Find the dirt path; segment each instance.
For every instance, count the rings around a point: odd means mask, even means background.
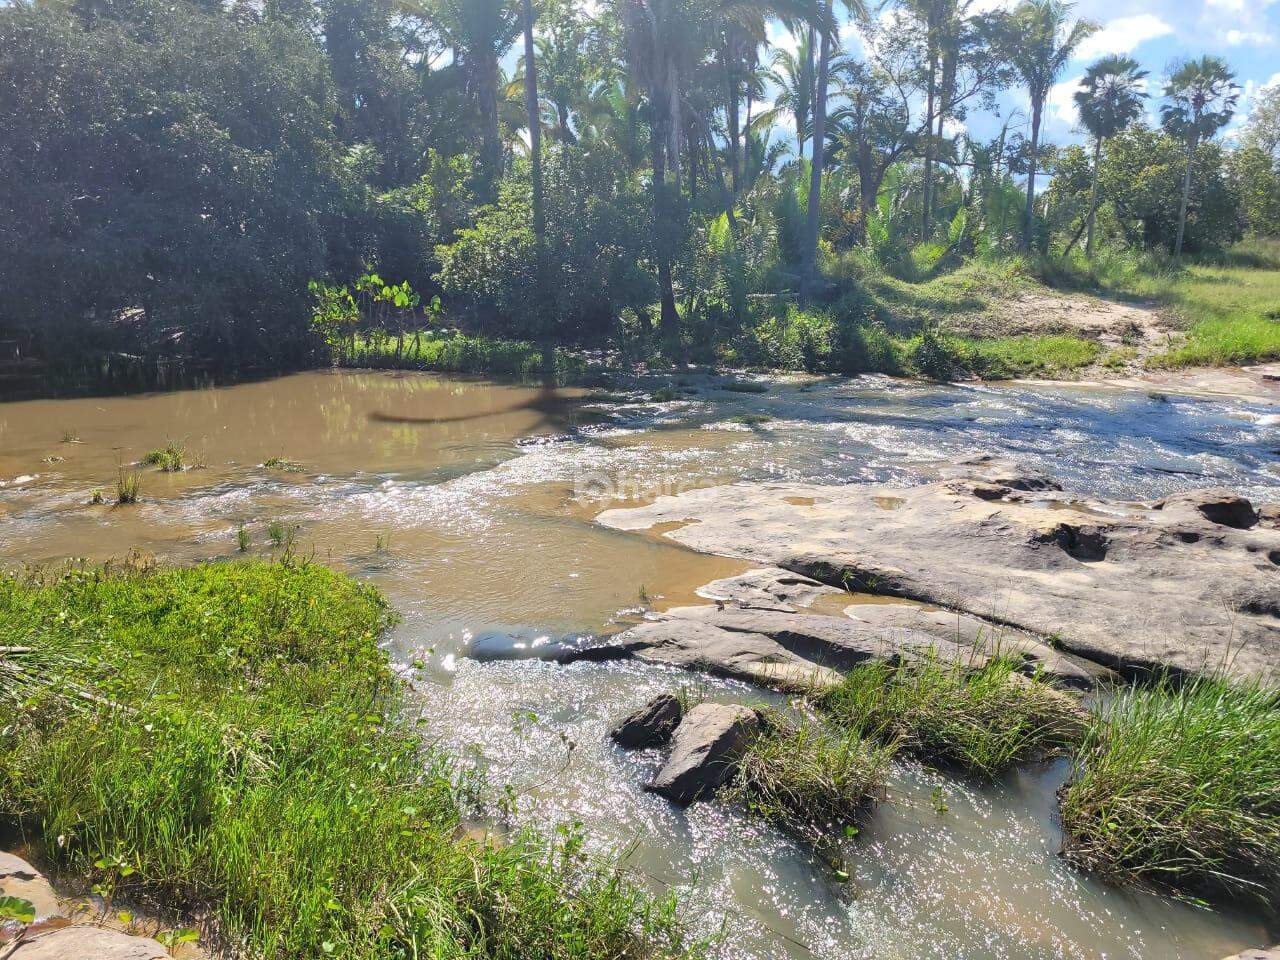
[[[947,323],[955,332],[983,336],[1006,336],[1067,334],[1095,341],[1111,349],[1127,347],[1135,351],[1135,360],[1165,351],[1179,340],[1180,332],[1175,320],[1155,303],[1124,302],[1075,293],[1063,293],[1046,290],[1027,290],[991,304],[980,314],[957,318]]]

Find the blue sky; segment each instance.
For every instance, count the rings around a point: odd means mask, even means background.
[[[1132,55],[1151,73],[1149,110],[1154,123],[1167,64],[1178,58],[1208,53],[1223,56],[1232,67],[1242,88],[1239,114],[1223,135],[1230,139],[1245,120],[1260,87],[1280,84],[1280,0],[1080,0],[1074,11],[1077,16],[1092,20],[1101,26],[1100,31],[1087,40],[1050,95],[1042,135],[1047,141],[1061,144],[1082,141],[1071,96],[1089,63],[1107,53]],[[974,110],[965,123],[972,134],[987,139],[997,134],[1002,119]],[[1002,115],[1021,108],[1025,116],[1026,94],[1011,89],[1000,96]],[[861,46],[855,30],[846,26],[843,39],[848,50],[857,53]],[[770,36],[776,44],[789,45],[792,39],[778,26]],[[988,9],[1011,5],[1015,0],[974,0]]]

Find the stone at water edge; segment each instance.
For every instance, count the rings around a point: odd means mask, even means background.
[[[1223,959],[1226,960],[1280,960],[1280,945],[1269,949],[1250,949]]]
[[[0,852],[0,895],[14,897],[31,902],[35,910],[35,924],[64,914],[60,902],[48,880],[28,862],[12,854]]]
[[[1182,510],[1194,511],[1210,522],[1235,529],[1246,530],[1256,525],[1260,518],[1250,501],[1229,490],[1213,489],[1201,489],[1173,495],[1157,503],[1154,508],[1171,512]]]
[[[674,733],[669,759],[646,789],[661,794],[681,806],[685,806],[712,793],[731,778],[741,757],[760,731],[759,718],[754,710],[744,706],[705,703],[697,706],[688,712]]]
[[[132,936],[116,931],[90,926],[76,926],[62,928],[37,935],[20,945],[7,960],[165,960],[169,956],[165,948],[154,939]]]
[[[660,745],[667,742],[680,723],[683,715],[683,708],[678,698],[670,694],[663,694],[654,698],[642,707],[624,718],[611,732],[612,739],[624,748],[637,749]]]

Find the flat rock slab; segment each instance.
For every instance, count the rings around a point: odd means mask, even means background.
[[[1280,960],[1280,945],[1269,949],[1250,949],[1229,957],[1223,959],[1225,960]]]
[[[25,860],[9,853],[0,853],[0,895],[10,896],[29,901],[35,908],[35,924],[64,914],[60,901],[46,877]]]
[[[773,567],[751,570],[737,576],[713,581],[697,590],[700,596],[712,600],[790,611],[810,606],[821,598],[842,596],[845,592],[809,577],[779,568]]]
[[[676,729],[669,758],[646,789],[658,793],[683,806],[708,796],[731,778],[742,755],[759,732],[759,719],[756,712],[744,706],[704,703],[696,706],[689,711]]]
[[[1052,478],[1005,463],[979,459],[950,469],[944,479],[914,487],[740,484],[663,497],[648,507],[607,511],[598,518],[607,526],[632,530],[685,521],[665,535],[697,550],[742,558],[797,572],[827,585],[920,601],[1051,641],[1053,647],[1125,673],[1168,669],[1188,673],[1226,672],[1275,684],[1280,678],[1280,531],[1266,519],[1275,515],[1272,506],[1247,504],[1258,520],[1251,526],[1237,499],[1216,490],[1142,505],[1102,502],[1064,492]],[[642,641],[637,650],[679,643],[693,656],[698,638],[674,639],[669,616],[621,635]],[[722,629],[709,621],[701,636],[712,651]],[[793,656],[778,655],[784,672],[796,666]]]
[[[154,939],[132,936],[119,932],[91,926],[78,926],[63,928],[39,935],[24,943],[11,955],[10,960],[163,960],[168,957],[167,951]]]

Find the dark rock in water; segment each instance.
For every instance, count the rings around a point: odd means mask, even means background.
[[[682,807],[708,796],[732,777],[743,754],[759,733],[760,725],[757,713],[746,706],[703,703],[691,709],[676,729],[669,758],[647,789],[660,794]]]
[[[1157,504],[1157,509],[1173,511],[1184,510],[1193,510],[1205,519],[1216,524],[1242,530],[1250,529],[1258,523],[1259,517],[1249,500],[1230,491],[1217,489],[1207,489],[1186,492],[1169,497]]]
[[[530,632],[522,633],[493,632],[474,637],[467,653],[471,658],[483,662],[538,659],[552,661],[560,661],[567,650],[571,649],[582,639],[577,637],[565,638],[556,638]]]
[[[560,434],[528,436],[520,438],[516,441],[517,445],[521,447],[531,447],[544,446],[569,442],[577,439],[573,434],[565,433]]]
[[[611,733],[612,739],[623,747],[637,749],[660,745],[668,741],[682,719],[683,709],[678,697],[668,694],[663,694],[654,698],[645,705],[622,720]]]

